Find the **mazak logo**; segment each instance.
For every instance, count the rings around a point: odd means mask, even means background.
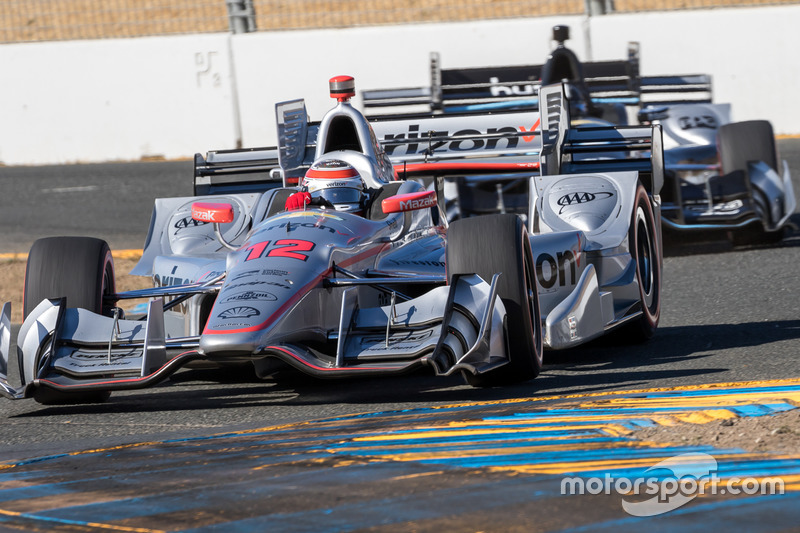
[[[414,199],[406,201],[400,201],[399,204],[401,210],[404,211],[420,209],[434,206],[436,203],[435,198],[431,196],[419,199]]]
[[[248,318],[260,315],[260,313],[257,309],[250,307],[240,306],[242,307],[236,307],[225,310],[218,315],[218,318],[223,319],[239,319]]]
[[[246,301],[250,300],[267,301],[276,301],[278,297],[271,293],[263,291],[246,291],[228,297],[221,301],[224,303],[238,301]]]
[[[559,214],[563,212],[565,208],[574,205],[588,203],[598,199],[610,198],[614,194],[610,192],[599,192],[595,193],[589,192],[576,192],[571,194],[566,194],[558,199],[557,203],[561,208]]]
[[[516,149],[520,143],[520,138],[526,143],[532,143],[536,138],[540,121],[538,119],[529,129],[525,126],[510,126],[487,128],[485,132],[474,129],[465,129],[452,132],[446,130],[421,132],[419,124],[409,124],[407,133],[393,134],[385,134],[381,142],[387,155],[409,155],[435,152],[440,151],[460,152],[503,149],[510,150]],[[530,135],[518,135],[521,133],[530,133]]]

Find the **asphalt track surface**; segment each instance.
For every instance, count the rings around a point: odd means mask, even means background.
[[[643,390],[800,377],[800,302],[796,269],[800,255],[800,233],[792,232],[780,245],[734,249],[722,244],[670,247],[664,265],[662,321],[655,337],[643,346],[603,340],[571,351],[548,353],[543,375],[529,383],[501,389],[474,390],[456,378],[438,379],[422,373],[401,378],[320,382],[290,375],[279,381],[258,381],[247,371],[185,370],[151,390],[115,393],[106,405],[44,407],[29,400],[0,402],[3,420],[0,459],[8,475],[0,478],[0,501],[12,500],[3,489],[36,485],[31,479],[67,474],[29,470],[23,460],[68,454],[85,460],[61,467],[122,482],[133,472],[160,472],[162,476],[185,476],[176,464],[163,465],[155,460],[161,449],[171,457],[186,446],[205,450],[205,459],[186,459],[195,476],[236,444],[211,435],[247,431],[261,436],[313,426],[367,421],[369,431],[387,432],[402,413],[422,413],[419,423],[431,425],[463,420],[460,405],[475,406],[487,401],[493,416],[513,416],[529,398],[539,409],[572,397],[592,397],[628,390]],[[114,250],[142,247],[154,197],[191,195],[191,162],[12,168],[0,168],[0,219],[7,230],[0,238],[0,252],[26,252],[34,238],[56,234],[91,235],[107,239]],[[411,529],[413,514],[404,523],[389,518],[420,506],[428,489],[454,490],[475,507],[489,496],[513,503],[519,495],[553,491],[552,479],[529,478],[467,465],[432,469],[413,462],[379,461],[373,482],[395,480],[391,494],[378,491],[368,483],[349,496],[344,488],[365,471],[316,467],[371,464],[362,454],[343,464],[321,452],[339,441],[310,431],[308,435],[283,434],[274,444],[300,439],[307,456],[284,463],[293,476],[310,476],[311,481],[277,475],[264,485],[236,489],[259,492],[272,503],[302,510],[307,522],[286,515],[284,525],[305,524],[307,530],[324,530],[326,511],[340,512],[372,491],[384,513],[371,518],[361,509],[362,520],[331,522],[331,530],[350,530],[382,525]],[[229,531],[236,518],[221,510],[214,520],[163,502],[157,512],[185,517],[174,522],[136,521],[133,510],[121,524],[101,513],[95,516],[108,529],[174,530],[215,523]],[[603,509],[619,508],[619,500],[601,496],[547,502],[556,514],[588,513],[593,523],[621,519],[618,512],[605,515]],[[756,513],[763,530],[797,527],[797,499],[790,497]],[[46,514],[24,517],[9,504],[0,503],[0,514],[28,529],[48,530],[58,524],[67,528],[69,512],[48,525]],[[800,190],[800,140],[784,140],[779,143],[782,156],[790,161],[796,190]],[[539,503],[527,498],[503,524],[533,531],[530,517]],[[282,482],[311,486],[318,481],[328,494],[300,491],[293,501]],[[424,530],[446,525],[439,512],[424,516]],[[264,452],[272,465],[293,454],[284,450]],[[453,496],[439,506],[451,504],[456,515],[468,509]],[[449,522],[453,529],[481,529],[477,522]],[[95,504],[104,498],[82,494],[76,505]],[[578,526],[578,522],[553,522],[543,530]],[[120,475],[115,477],[113,463],[104,464],[103,457],[119,460]],[[71,526],[83,531],[94,527],[76,519]],[[254,530],[256,523],[238,523],[238,530]],[[469,419],[485,419],[489,413],[467,413]],[[55,493],[35,496],[47,500],[62,489],[46,486]],[[220,469],[209,469],[208,475],[225,476]],[[27,512],[50,507],[21,506]],[[737,523],[728,512],[726,526]],[[720,501],[713,513],[730,504]],[[258,471],[256,464],[248,464],[246,471]],[[210,497],[209,489],[193,488]],[[210,441],[219,447],[201,448]],[[431,415],[448,412],[444,419]]]

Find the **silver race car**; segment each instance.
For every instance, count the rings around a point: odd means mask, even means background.
[[[712,76],[701,74],[661,76],[640,76],[639,43],[630,43],[626,60],[583,62],[564,44],[569,37],[568,26],[555,26],[553,36],[556,46],[543,65],[481,67],[460,69],[442,69],[438,53],[431,54],[431,87],[364,91],[363,102],[366,109],[400,113],[411,105],[442,113],[483,113],[514,109],[537,109],[540,102],[537,92],[540,86],[562,81],[566,84],[574,128],[611,124],[659,124],[664,132],[665,182],[662,192],[662,221],[667,232],[678,235],[689,233],[730,239],[735,245],[780,240],[796,208],[796,201],[788,165],[779,159],[771,124],[763,120],[731,122],[731,105],[712,103]],[[460,180],[451,200],[459,205],[453,214],[467,216],[492,212],[499,194],[509,209],[518,211],[524,205],[525,189],[518,183],[505,183],[496,192],[492,183]]]
[[[261,378],[288,367],[322,378],[404,373],[426,366],[439,376],[460,373],[475,387],[532,379],[541,370],[543,348],[560,349],[577,345],[616,329],[641,340],[654,334],[660,315],[661,253],[658,194],[664,177],[659,127],[610,127],[587,130],[569,130],[569,113],[561,84],[541,90],[548,104],[535,131],[504,126],[507,116],[468,117],[470,132],[461,127],[463,117],[428,117],[425,127],[448,135],[395,136],[392,146],[403,146],[404,162],[392,161],[372,127],[407,132],[409,120],[372,124],[349,102],[355,91],[351,77],[332,78],[331,95],[339,101],[318,124],[309,124],[302,99],[276,105],[279,147],[208,152],[196,158],[195,197],[157,199],[142,258],[131,274],[153,277],[155,288],[117,293],[112,259],[105,241],[89,238],[61,237],[38,240],[29,254],[25,284],[25,318],[18,335],[16,360],[22,383],[9,383],[10,305],[5,304],[0,322],[0,393],[11,399],[32,398],[43,403],[70,403],[105,400],[112,391],[149,387],[189,364],[251,364]],[[526,223],[514,214],[497,214],[448,222],[442,211],[443,178],[452,172],[525,175],[532,191]],[[145,316],[126,316],[119,303],[138,298],[149,298]],[[351,184],[362,180],[364,188],[354,196]],[[322,174],[335,181],[320,187]],[[299,198],[300,209],[284,209]]]

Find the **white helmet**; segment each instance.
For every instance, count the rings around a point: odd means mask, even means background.
[[[364,182],[355,168],[343,161],[336,159],[326,159],[315,162],[306,173],[302,183],[303,189],[310,193],[312,198],[321,198],[331,203],[337,210],[362,215],[364,207],[365,190]]]

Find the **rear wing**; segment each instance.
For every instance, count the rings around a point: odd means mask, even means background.
[[[276,104],[278,128],[279,147],[271,147],[209,151],[205,156],[199,153],[194,156],[194,196],[250,192],[263,192],[270,189],[297,185],[300,179],[313,161],[318,123],[309,123],[303,99]]]
[[[372,122],[376,135],[389,153],[399,176],[467,176],[484,175],[487,179],[497,181],[510,180],[522,176],[572,174],[600,172],[636,171],[649,194],[657,195],[664,182],[664,162],[661,126],[603,126],[574,128],[570,126],[569,108],[563,84],[555,84],[540,88],[538,96],[544,104],[537,113],[529,110],[477,115],[441,115],[384,119]],[[396,133],[400,127],[413,135]],[[535,124],[534,128],[523,127],[522,124]],[[454,131],[467,123],[470,127]]]
[[[527,110],[507,113],[487,113],[479,115],[419,115],[372,117],[370,124],[380,145],[393,163],[412,163],[470,159],[505,158],[512,156],[527,157],[538,156],[541,149],[538,112]]]
[[[663,183],[663,152],[660,126],[611,126],[570,128],[568,104],[562,83],[540,88],[538,96],[545,104],[540,111],[523,110],[474,114],[433,114],[375,117],[368,122],[381,151],[385,153],[400,176],[432,174],[442,176],[453,175],[540,174],[545,175],[632,170],[639,171],[644,185],[651,194],[657,194]],[[279,187],[295,186],[314,160],[320,123],[309,123],[303,99],[276,104],[279,147],[214,151],[195,156],[195,195],[259,191]]]
[[[423,106],[432,112],[466,112],[524,106],[534,109],[538,107],[538,91],[541,85],[541,76],[544,65],[501,66],[454,69],[442,69],[439,53],[433,52],[430,57],[430,87],[369,90],[361,92],[365,110],[380,109],[384,113],[391,108],[403,108],[409,106]],[[586,62],[582,63],[585,85],[594,104],[621,104],[630,106],[665,105],[680,103],[709,103],[712,99],[712,81],[709,75],[640,76],[639,43],[630,42],[625,60]]]
[[[194,157],[194,196],[200,196],[222,194],[241,193],[261,191],[282,186],[282,181],[278,170],[278,156],[276,148],[253,148],[247,149],[210,151],[204,155],[197,153]]]
[[[599,172],[637,171],[644,187],[652,195],[659,194],[664,182],[664,161],[661,125],[635,126],[616,126],[569,128],[569,108],[563,86],[559,84],[542,87],[540,97],[544,104],[541,115],[542,141],[543,145],[540,160],[540,175],[578,174]]]

